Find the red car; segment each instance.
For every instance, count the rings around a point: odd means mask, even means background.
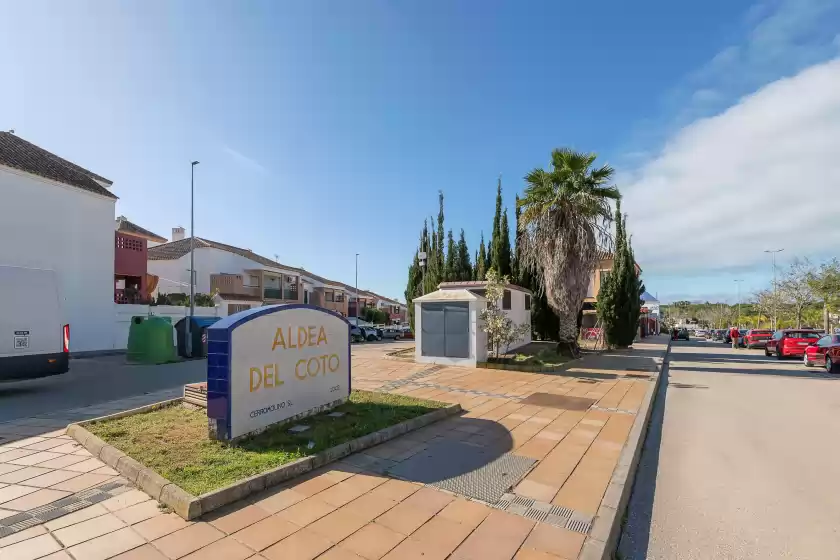
[[[765,356],[775,355],[779,360],[788,357],[799,357],[803,356],[807,347],[821,338],[823,333],[815,330],[807,329],[787,329],[776,331],[770,339],[766,342],[765,349]]]
[[[823,335],[819,340],[806,347],[803,359],[804,365],[808,367],[815,366],[824,366],[830,373],[835,369],[840,369],[840,334]],[[827,356],[831,349],[837,349],[832,360],[832,356]],[[830,366],[829,361],[834,361]]]
[[[750,329],[743,338],[743,344],[748,349],[765,347],[768,340],[773,336],[773,331],[768,329]]]

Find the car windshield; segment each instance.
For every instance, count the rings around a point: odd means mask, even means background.
[[[804,331],[795,331],[787,333],[789,338],[803,339],[816,340],[820,338],[821,334],[816,332],[810,331],[812,332]]]
[[[741,333],[742,335],[747,333],[748,332],[744,329],[740,329],[739,331],[740,335]]]
[[[770,335],[771,333],[771,331],[767,330],[753,330],[752,333],[754,335]]]

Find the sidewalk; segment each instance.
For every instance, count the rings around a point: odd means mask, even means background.
[[[636,417],[667,349],[665,337],[637,345],[632,352],[588,356],[560,375],[432,366],[388,359],[373,351],[354,353],[353,388],[392,392],[462,404],[465,415],[443,421],[330,465],[282,487],[274,488],[192,523],[159,510],[156,503],[137,490],[109,489],[101,502],[0,538],[0,559],[15,559],[216,559],[413,559],[577,559]],[[64,436],[55,435],[32,443],[20,441],[0,447],[0,472],[11,474],[25,468],[43,468],[36,447],[50,446]],[[44,473],[5,484],[1,473],[0,508],[19,512],[28,504],[3,497],[5,488],[34,488],[26,496],[39,492],[31,481]],[[492,491],[519,467],[526,473],[509,494],[495,495]],[[468,464],[479,455],[483,465],[453,478],[439,474],[455,466]],[[462,494],[492,497],[482,502]],[[53,472],[76,472],[58,467]]]

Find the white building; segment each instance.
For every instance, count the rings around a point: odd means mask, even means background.
[[[448,282],[440,284],[438,290],[413,300],[415,307],[415,361],[420,362],[452,365],[473,366],[488,359],[488,342],[480,316],[481,310],[486,308],[486,281],[470,281],[466,282]],[[531,324],[531,307],[532,293],[524,288],[510,284],[506,286],[502,300],[497,304],[516,325]],[[532,342],[530,329],[522,338],[511,344],[508,350],[513,350]]]
[[[65,319],[70,325],[70,348],[73,353],[110,349],[112,345],[111,329],[114,322],[114,221],[116,196],[109,191],[112,182],[26,141],[9,132],[0,132],[0,241],[0,264],[55,270],[58,277]]]

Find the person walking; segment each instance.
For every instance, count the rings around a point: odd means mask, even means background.
[[[730,335],[732,343],[732,349],[739,349],[739,331],[737,327],[733,326],[730,330]]]

